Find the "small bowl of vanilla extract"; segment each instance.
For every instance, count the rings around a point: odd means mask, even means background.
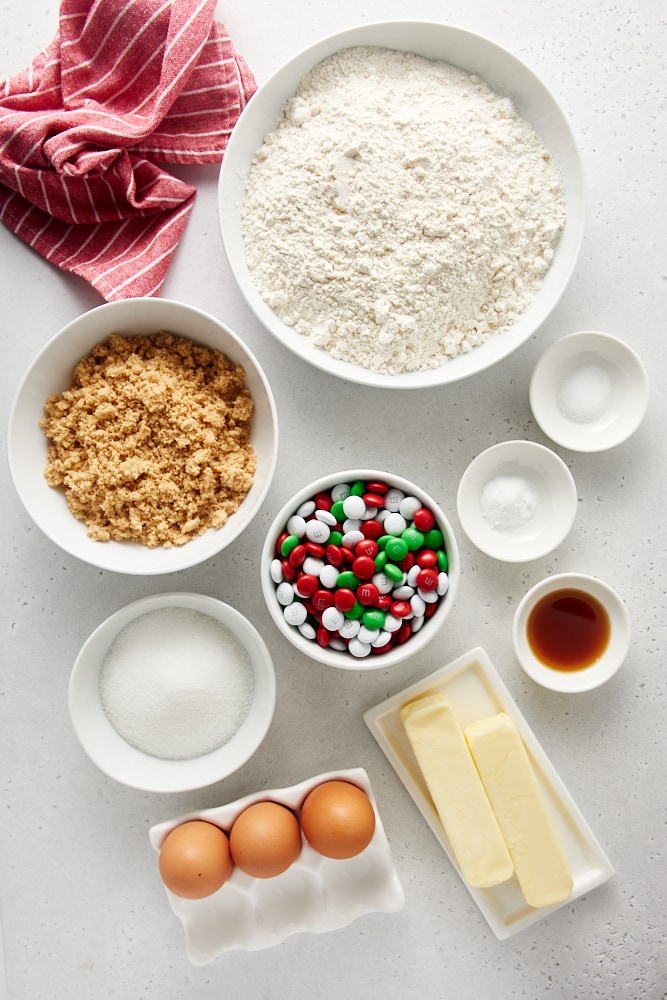
[[[515,614],[513,625],[514,648],[521,667],[535,682],[553,691],[574,693],[592,690],[609,680],[618,670],[626,658],[630,641],[630,619],[624,603],[613,589],[595,577],[577,572],[549,576],[531,588],[522,599]]]

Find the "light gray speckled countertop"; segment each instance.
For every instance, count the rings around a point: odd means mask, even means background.
[[[99,572],[62,553],[27,519],[2,460],[2,674],[0,678],[0,893],[10,1000],[103,1000],[319,997],[324,1000],[528,998],[534,1000],[661,1000],[667,995],[665,736],[665,593],[667,581],[665,410],[667,285],[664,9],[657,1],[535,4],[417,0],[306,2],[227,0],[218,13],[261,83],[288,57],[325,35],[360,22],[401,17],[447,21],[490,37],[523,58],[554,92],[577,133],[586,176],[588,207],[583,248],[572,282],[551,317],[525,346],[491,370],[466,383],[404,395],[358,390],[340,406],[341,382],[298,362],[262,330],[241,298],[224,257],[216,218],[216,167],[185,170],[200,194],[163,292],[216,314],[247,341],[270,378],[280,417],[280,454],[274,482],[254,524],[219,558],[170,578],[140,579]],[[362,711],[478,644],[485,648],[617,870],[614,879],[509,941],[497,941],[363,723]],[[214,806],[266,787],[290,786],[324,770],[364,766],[369,775],[407,898],[400,913],[369,915],[329,935],[300,934],[265,952],[232,952],[200,970],[191,966],[184,953],[182,928],[167,905],[146,833],[151,825],[191,808]],[[84,638],[110,612],[145,594],[174,589],[205,591],[245,611],[272,645],[279,685],[274,724],[258,754],[231,779],[201,792],[171,796],[141,794],[106,780],[82,753],[70,726],[65,696],[70,669]],[[434,642],[404,667],[361,674],[331,671],[293,655],[272,625],[258,589],[257,566],[264,530],[290,493],[334,464],[393,468],[438,496],[458,533],[464,567],[460,595],[448,625]],[[549,445],[532,418],[527,396],[530,373],[545,347],[563,334],[582,329],[605,330],[631,342],[648,367],[653,396],[645,422],[631,441],[603,455],[580,455],[557,448],[575,477],[580,505],[572,533],[552,555],[528,565],[499,565],[476,551],[459,529],[455,511],[456,486],[469,461],[489,444],[523,436]],[[603,688],[571,699],[539,689],[521,673],[510,644],[513,612],[525,589],[545,575],[568,569],[594,573],[618,588],[634,623],[630,654],[620,673]],[[102,301],[85,284],[52,268],[2,227],[0,245],[3,322],[0,357],[3,438],[13,391],[36,352],[66,322]],[[56,0],[7,0],[0,9],[0,78],[17,72],[52,38],[57,20]]]

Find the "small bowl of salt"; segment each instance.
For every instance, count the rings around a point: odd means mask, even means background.
[[[551,345],[543,355],[534,369],[529,388],[530,405],[537,422],[546,435],[557,444],[576,452],[598,452],[617,446],[629,438],[641,424],[647,409],[649,394],[648,376],[641,359],[628,344],[616,337],[602,332],[582,331],[565,336]]]
[[[526,440],[516,440],[499,443],[485,450],[472,461],[462,476],[457,493],[457,511],[463,530],[476,547],[489,556],[501,561],[516,563],[531,561],[543,557],[554,549],[565,539],[575,520],[577,505],[576,486],[570,470],[552,450],[538,443]]]
[[[260,746],[272,722],[276,695],[274,667],[266,645],[254,626],[232,607],[204,594],[168,593],[139,599],[114,613],[97,627],[83,645],[71,673],[68,696],[71,721],[82,748],[103,773],[127,786],[153,792],[182,792],[211,785],[238,770]]]

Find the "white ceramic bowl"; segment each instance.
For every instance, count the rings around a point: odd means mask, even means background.
[[[229,545],[255,516],[269,488],[277,459],[278,429],[276,409],[270,385],[254,356],[237,336],[216,318],[190,305],[157,298],[137,298],[103,305],[83,314],[63,328],[46,345],[31,364],[18,389],[11,412],[8,431],[8,460],[16,490],[29,515],[51,540],[73,556],[102,569],[136,575],[154,575],[178,571],[207,560]],[[170,548],[149,548],[137,542],[95,542],[88,537],[86,525],[71,514],[62,491],[48,486],[44,474],[49,444],[39,425],[48,396],[68,389],[75,364],[112,333],[149,334],[165,330],[218,350],[245,369],[247,385],[255,403],[251,426],[251,443],[256,453],[257,465],[253,485],[240,506],[222,528],[206,532],[181,546]]]
[[[625,605],[615,591],[605,583],[595,577],[579,573],[566,573],[547,577],[529,590],[518,605],[513,622],[513,639],[516,656],[525,673],[541,686],[557,692],[576,693],[594,689],[609,680],[619,669],[626,657],[629,647],[631,630],[629,616]],[[547,665],[534,654],[528,639],[527,631],[529,618],[537,603],[546,595],[564,589],[573,589],[592,596],[603,606],[609,616],[610,634],[606,648],[596,661],[589,666],[576,670],[555,669]]]
[[[360,25],[325,38],[293,57],[260,87],[243,112],[232,133],[221,168],[218,199],[220,228],[228,262],[244,297],[262,324],[286,347],[309,364],[351,382],[388,388],[418,388],[449,383],[474,375],[500,361],[525,342],[547,318],[566,288],[578,257],[583,234],[584,210],[583,176],[578,149],[568,121],[551,93],[529,68],[514,55],[488,39],[452,25],[405,20]],[[319,62],[341,49],[361,45],[385,47],[412,52],[478,73],[497,92],[512,98],[520,114],[540,135],[560,168],[565,195],[567,217],[564,231],[538,295],[516,325],[467,354],[462,354],[436,369],[392,376],[380,374],[349,362],[335,359],[327,352],[311,345],[307,338],[283,323],[259,295],[246,263],[241,227],[244,186],[253,156],[275,124],[284,101],[293,96],[302,77]]]
[[[69,681],[68,698],[71,721],[80,744],[94,764],[108,776],[127,786],[152,792],[182,792],[210,785],[223,779],[239,769],[258,749],[270,727],[275,707],[276,685],[272,660],[266,645],[254,626],[235,609],[209,596],[189,593],[167,593],[138,600],[117,611],[98,626],[85,642],[75,662]],[[127,743],[110,723],[100,700],[99,676],[107,652],[120,631],[140,616],[152,611],[170,608],[185,608],[204,614],[220,622],[234,634],[248,654],[254,675],[254,689],[252,705],[243,723],[232,738],[218,749],[201,756],[184,760],[161,759],[142,752]]]
[[[633,434],[642,422],[648,405],[649,393],[648,377],[642,361],[627,343],[609,334],[593,331],[584,331],[571,334],[556,341],[542,355],[532,374],[529,391],[530,404],[537,423],[554,442],[573,451],[584,452],[602,451],[620,444]]]
[[[478,455],[468,466],[461,479],[457,494],[457,511],[463,530],[476,547],[486,554],[498,560],[515,563],[535,560],[549,553],[565,539],[575,521],[577,505],[576,485],[567,466],[553,451],[535,442],[523,440],[498,443]]]
[[[460,578],[460,563],[458,547],[451,525],[437,502],[419,486],[398,475],[377,470],[355,469],[326,475],[302,488],[283,507],[276,516],[266,537],[261,557],[261,584],[265,600],[271,616],[281,632],[301,653],[324,664],[344,669],[363,671],[390,667],[416,654],[431,641],[444,624],[455,602]],[[347,651],[320,646],[316,640],[307,638],[294,626],[285,621],[284,610],[276,595],[276,584],[271,576],[271,563],[276,557],[276,544],[289,518],[304,503],[320,492],[327,492],[340,483],[352,484],[361,480],[366,482],[381,481],[409,496],[415,497],[435,515],[436,526],[442,534],[448,559],[448,589],[438,602],[435,613],[425,619],[423,626],[405,641],[379,654],[373,653],[359,658]]]

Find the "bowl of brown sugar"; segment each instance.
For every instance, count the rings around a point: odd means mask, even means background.
[[[277,455],[277,412],[269,383],[257,361],[238,336],[216,318],[187,304],[157,298],[141,298],[105,304],[80,316],[57,333],[33,361],[20,384],[11,411],[8,433],[8,458],[14,485],[30,517],[53,542],[75,557],[103,569],[135,575],[168,573],[201,563],[229,545],[255,516],[271,484]]]

